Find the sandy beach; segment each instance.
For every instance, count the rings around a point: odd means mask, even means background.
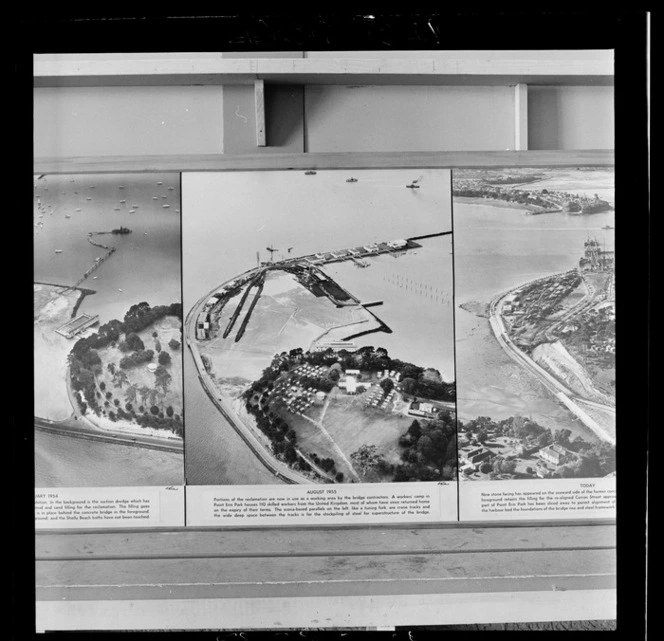
[[[66,387],[67,357],[73,345],[72,341],[56,333],[55,329],[68,321],[81,294],[80,290],[71,290],[63,294],[57,293],[63,288],[49,285],[34,284],[34,396],[35,404],[34,415],[53,420],[62,420],[72,415],[72,409]]]

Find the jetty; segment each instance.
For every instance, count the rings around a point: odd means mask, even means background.
[[[72,319],[55,330],[57,333],[66,338],[71,339],[80,333],[99,322],[99,315],[90,315],[84,313]]]

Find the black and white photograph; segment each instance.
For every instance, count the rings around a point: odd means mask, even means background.
[[[187,408],[187,483],[198,485],[348,483],[384,483],[406,481],[456,481],[456,436],[450,171],[358,170],[354,171],[308,170],[285,172],[241,172],[183,174],[183,259],[185,319],[185,401]]]
[[[615,339],[615,220],[614,173],[612,168],[567,168],[463,170],[453,171],[455,253],[460,481],[608,477],[615,475],[616,414]]]
[[[34,176],[33,238],[34,254],[34,325],[35,481],[37,487],[138,486],[184,484],[183,448],[182,319],[180,267],[180,196],[179,173],[161,174],[43,174]]]
[[[85,17],[24,20],[21,33],[38,44],[21,63],[32,100],[32,163],[26,191],[32,205],[33,378],[34,429],[22,426],[16,442],[35,469],[28,498],[36,561],[29,569],[36,631],[207,631],[215,634],[260,631],[387,630],[417,639],[418,627],[617,629],[619,584],[634,586],[629,567],[640,565],[641,445],[646,439],[648,396],[637,316],[647,306],[648,206],[642,127],[625,113],[646,104],[634,78],[646,76],[628,39],[639,44],[649,28],[645,16],[614,12],[483,17],[473,12],[327,15]],[[638,527],[625,530],[633,554],[617,556],[619,512]]]

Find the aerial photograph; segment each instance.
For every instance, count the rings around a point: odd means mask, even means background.
[[[183,174],[183,268],[185,404],[187,408],[186,483],[200,485],[351,483],[457,480],[454,348],[453,258],[450,171],[433,170],[313,170]]]
[[[35,477],[37,487],[136,486],[184,484],[183,440],[182,321],[180,251],[180,174],[99,174],[49,175],[34,176],[33,236],[34,258],[34,387]]]
[[[609,168],[570,168],[458,170],[453,172],[453,211],[455,246],[455,326],[456,330],[459,475],[460,481],[513,479],[614,477],[615,473],[615,339],[614,170]]]

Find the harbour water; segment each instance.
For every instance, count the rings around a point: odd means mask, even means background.
[[[451,230],[450,172],[446,171],[365,170],[361,171],[321,171],[309,177],[302,172],[243,172],[184,174],[183,179],[183,293],[185,314],[200,297],[217,285],[256,265],[256,251],[263,262],[271,259],[267,247],[276,248],[275,260],[376,242]],[[196,484],[276,483],[276,479],[264,468],[220,415],[201,387],[189,351],[185,349],[185,401],[186,423],[185,454],[187,483]],[[350,291],[364,279],[360,272],[373,272],[378,287],[387,287],[376,267],[366,269],[348,268],[357,271],[358,282],[347,282]],[[405,258],[384,257],[379,260],[390,266]],[[407,189],[406,185],[419,178],[421,189]],[[369,335],[366,344],[376,344],[375,335]],[[345,182],[351,175],[359,180],[355,183]],[[420,274],[419,280],[431,279],[429,275]],[[446,275],[441,273],[441,283],[446,282]],[[374,310],[380,318],[381,306]],[[384,269],[382,275],[390,274],[390,269]]]
[[[393,330],[391,334],[379,332],[352,339],[358,346],[369,345],[386,348],[391,357],[438,370],[445,381],[454,381],[454,334],[451,235],[418,241],[423,247],[396,256],[385,255],[367,259],[368,268],[359,268],[350,261],[328,264],[323,270],[362,302],[381,300],[383,304],[369,309]]]
[[[593,438],[593,434],[556,402],[550,394],[528,376],[502,351],[494,337],[487,320],[461,308],[461,304],[473,301],[488,303],[495,295],[512,287],[546,275],[575,268],[583,252],[585,239],[596,238],[609,250],[614,250],[614,230],[603,228],[615,225],[615,211],[579,216],[557,213],[532,216],[523,210],[460,202],[454,201],[454,229],[456,308],[457,402],[460,419],[466,420],[482,416],[501,419],[518,414],[530,417],[543,425],[557,429],[564,427],[586,438]],[[595,185],[586,180],[582,184],[590,195],[596,193],[609,202],[613,203],[613,190],[606,185],[609,177],[601,175],[602,185]],[[580,192],[580,186],[555,177],[549,181],[555,188],[575,193]]]
[[[183,458],[181,454],[136,447],[117,445],[46,433],[35,430],[35,487],[71,487],[144,486],[179,485],[183,483]]]
[[[77,313],[99,314],[101,324],[114,318],[121,319],[132,304],[146,300],[151,306],[181,301],[180,258],[180,207],[179,174],[48,175],[35,179],[33,224],[34,281],[73,286],[106,250],[88,243],[88,232],[110,231],[123,226],[132,229],[131,235],[109,234],[93,238],[117,250],[79,286],[97,292],[84,298]],[[183,483],[183,455],[94,442],[35,432],[35,459],[37,480],[42,486],[131,485]],[[51,330],[35,326],[35,413],[58,421],[71,413],[65,387],[64,370],[68,351],[74,343],[57,335]],[[63,359],[61,363],[49,362],[54,358]],[[55,350],[54,342],[65,343]],[[52,386],[62,386],[57,394]]]
[[[72,285],[106,252],[87,241],[89,231],[107,231],[124,226],[132,230],[132,234],[96,236],[105,245],[116,247],[115,253],[80,286],[97,291],[83,301],[79,311],[100,314],[100,324],[117,317],[121,319],[131,305],[144,300],[152,305],[167,304],[180,300],[180,215],[179,174],[116,174],[63,176],[49,175],[35,181],[34,232],[34,281]]]

